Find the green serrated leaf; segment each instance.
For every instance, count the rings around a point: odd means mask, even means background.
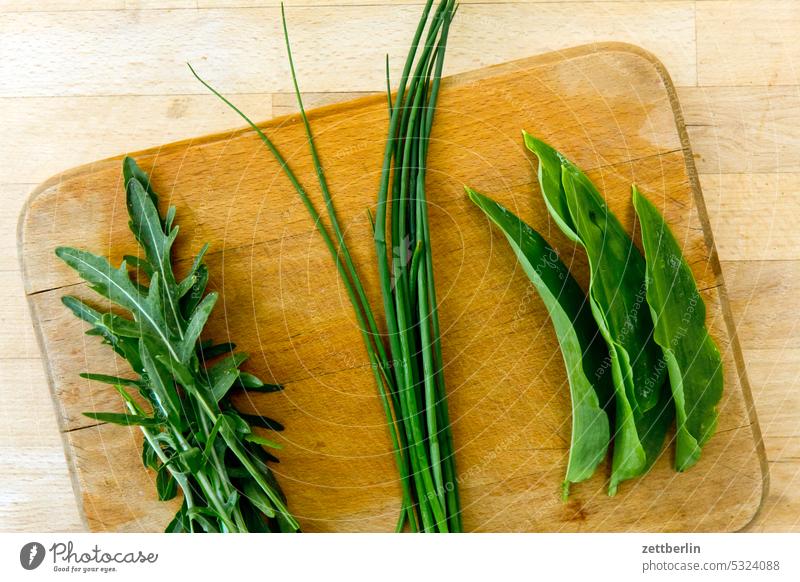
[[[195,258],[189,272],[186,276],[180,283],[178,287],[178,296],[182,298],[189,292],[198,281],[198,271],[201,267],[202,261],[209,247],[209,243],[205,243]],[[203,285],[203,290],[205,289],[205,285]],[[202,296],[202,291],[199,292]]]
[[[158,286],[158,278],[155,274],[151,286],[151,293],[146,298],[131,281],[124,261],[118,269],[114,269],[106,259],[81,250],[67,247],[60,247],[55,250],[57,255],[80,274],[79,275],[89,283],[92,289],[131,312],[136,320],[142,322],[154,334],[173,357],[177,357],[166,331],[165,323],[153,288]],[[83,309],[81,315],[88,315]]]
[[[169,205],[166,216],[164,222],[164,227],[166,232],[171,232],[176,214],[176,207],[173,205]]]
[[[206,516],[209,516],[215,520],[219,519],[219,514],[207,508],[203,508],[193,507],[187,511],[187,517],[191,520],[197,522],[203,529],[207,533],[219,533],[220,529]]]
[[[176,513],[172,521],[170,522],[165,530],[165,533],[188,533],[190,530],[190,526],[187,514],[187,507],[185,499],[180,509]]]
[[[219,378],[233,371],[238,371],[239,366],[249,358],[249,355],[243,352],[239,352],[229,355],[224,358],[207,370],[210,385],[215,384]]]
[[[158,471],[156,477],[156,488],[159,500],[163,501],[167,501],[174,498],[177,494],[177,483],[167,466],[162,466]]]
[[[267,438],[251,433],[244,437],[246,441],[261,445],[266,446],[270,448],[279,450],[283,448],[281,444]]]
[[[190,316],[202,299],[209,280],[209,275],[208,270],[205,264],[198,265],[198,267],[192,279],[192,284],[181,296],[180,304],[182,313],[185,318]]]
[[[177,235],[177,230],[173,229],[169,234],[165,233],[156,207],[152,199],[138,180],[130,180],[127,189],[127,203],[130,219],[130,227],[137,240],[144,250],[146,258],[153,270],[151,285],[151,296],[156,274],[162,286],[160,299],[164,306],[165,321],[169,330],[181,337],[182,319],[177,299],[175,295],[176,285],[170,258],[172,245]]]
[[[101,320],[102,325],[106,327],[112,334],[118,336],[138,339],[144,334],[148,333],[140,322],[135,322],[113,313],[107,312],[102,315]]]
[[[123,259],[129,267],[136,271],[140,271],[145,274],[148,278],[152,277],[153,271],[152,267],[147,261],[142,259],[137,256],[131,255],[124,255]]]
[[[178,453],[176,461],[182,472],[196,473],[203,469],[205,458],[202,451],[198,447],[193,447],[185,451]]]
[[[276,512],[271,502],[257,485],[251,481],[247,481],[244,485],[243,490],[244,494],[250,502],[255,507],[269,518],[273,518],[276,516]]]
[[[234,369],[226,372],[217,376],[215,382],[212,386],[211,391],[216,402],[218,402],[224,398],[230,389],[237,380],[239,376],[239,371]]]
[[[178,351],[179,359],[182,363],[188,361],[195,351],[196,344],[218,299],[218,293],[212,292],[207,295],[201,302],[194,311],[186,327],[183,339],[180,343]]]
[[[185,428],[185,422],[181,410],[181,402],[171,376],[165,373],[153,358],[147,341],[143,338],[140,342],[139,349],[144,369],[147,375],[146,382],[152,391],[161,413],[177,427]]]
[[[149,468],[155,470],[159,470],[159,460],[155,450],[146,439],[145,441],[144,439],[142,449],[142,462],[145,468]]]
[[[165,421],[154,418],[122,413],[100,412],[101,413],[91,412],[83,412],[82,414],[87,417],[96,420],[124,426],[140,426],[148,428],[155,428],[163,425]]]
[[[141,387],[141,382],[137,380],[102,374],[88,373],[80,373],[79,376],[85,379],[113,385],[128,386]]]
[[[265,416],[242,413],[240,412],[239,414],[243,420],[253,426],[264,428],[276,431],[283,431],[284,427],[280,422]]]
[[[219,344],[213,344],[213,342],[203,343],[206,345],[201,345],[200,354],[203,361],[207,361],[232,352],[236,347],[236,343],[227,342]]]
[[[126,156],[123,160],[123,170],[124,186],[126,191],[130,182],[135,179],[144,187],[156,206],[158,205],[158,197],[151,185],[149,176],[141,169],[133,158]]]

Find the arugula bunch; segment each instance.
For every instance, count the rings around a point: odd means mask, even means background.
[[[199,340],[219,295],[215,292],[205,293],[210,273],[202,260],[209,246],[203,245],[185,278],[178,281],[172,267],[171,251],[179,230],[175,222],[176,208],[170,205],[163,219],[158,210],[158,198],[145,174],[131,158],[124,158],[123,169],[130,228],[143,251],[144,257],[126,256],[117,269],[103,257],[70,247],[58,247],[55,254],[78,272],[94,291],[131,314],[128,318],[106,308],[98,310],[74,297],[66,296],[61,300],[75,315],[92,326],[86,334],[99,336],[130,364],[136,379],[86,373],[81,377],[113,385],[123,398],[127,413],[88,412],[84,415],[103,422],[139,427],[144,435],[142,459],[145,466],[157,472],[156,484],[159,500],[173,499],[180,487],[184,501],[166,532],[196,532],[299,531],[299,525],[287,509],[286,500],[267,463],[278,459],[261,447],[280,448],[278,444],[254,432],[253,427],[282,431],[282,424],[265,417],[238,413],[229,399],[233,388],[270,393],[283,387],[266,383],[239,368],[248,356],[235,350],[235,344]]]

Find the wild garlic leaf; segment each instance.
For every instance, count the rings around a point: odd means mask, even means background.
[[[608,493],[614,495],[620,482],[641,475],[652,465],[662,448],[670,416],[668,392],[664,387],[665,371],[658,366],[660,353],[652,338],[653,326],[649,311],[645,306],[645,270],[644,259],[589,179],[564,156],[545,143],[525,134],[525,143],[539,158],[540,165],[548,167],[539,173],[549,178],[540,182],[548,209],[566,234],[585,248],[590,266],[590,287],[589,296],[592,312],[608,347],[610,369],[616,393],[616,425],[611,479]],[[560,185],[550,178],[560,172]]]
[[[717,405],[721,399],[723,388],[722,360],[718,348],[708,332],[705,322],[706,311],[704,302],[698,291],[694,277],[677,241],[657,208],[633,186],[632,193],[634,206],[640,222],[647,266],[647,299],[655,325],[654,339],[662,349],[666,363],[677,417],[675,468],[679,471],[684,471],[696,463],[700,456],[702,447],[715,431],[717,423]]]
[[[555,251],[539,234],[503,206],[468,188],[469,197],[502,231],[523,268],[544,302],[552,321],[561,350],[569,382],[572,407],[572,431],[567,472],[562,488],[562,498],[568,498],[570,484],[588,479],[605,457],[610,439],[609,419],[604,409],[613,398],[613,389],[607,376],[597,375],[607,354],[590,310],[589,304],[583,292]]]

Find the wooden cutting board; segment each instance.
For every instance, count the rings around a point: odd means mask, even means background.
[[[429,190],[433,245],[449,396],[466,529],[480,531],[726,531],[745,528],[759,508],[767,483],[763,448],[701,192],[673,86],[663,66],[649,54],[628,45],[600,44],[539,56],[447,79],[442,93],[430,154]],[[332,262],[297,196],[252,131],[236,131],[172,144],[135,154],[164,200],[176,205],[181,234],[175,253],[184,263],[207,240],[211,285],[222,294],[208,336],[233,341],[253,356],[247,369],[287,386],[283,393],[237,398],[238,407],[268,414],[286,425],[276,472],[305,531],[390,531],[398,515],[399,491],[386,426],[353,313]],[[661,207],[684,249],[708,307],[708,324],[724,356],[725,386],[718,430],[695,467],[683,475],[673,471],[671,445],[647,477],[624,484],[615,499],[606,496],[607,465],[591,481],[575,486],[568,504],[559,500],[570,432],[568,387],[560,353],[546,311],[500,234],[464,196],[463,183],[500,200],[551,241],[585,289],[588,270],[584,255],[566,240],[550,220],[535,182],[536,165],[522,145],[522,128],[553,144],[589,172],[628,231],[635,231],[629,191],[632,181]],[[95,296],[52,253],[57,244],[77,246],[110,256],[115,263],[137,248],[128,230],[119,157],[65,172],[37,188],[21,219],[20,246],[27,293],[45,358],[75,487],[89,529],[101,531],[161,531],[176,507],[156,501],[153,474],[144,470],[139,459],[139,431],[93,422],[80,412],[123,409],[114,390],[78,378],[81,371],[121,374],[128,370],[59,303],[65,293],[96,301]],[[387,118],[384,95],[315,110],[310,116],[341,221],[374,306],[380,303],[367,210],[374,205]],[[318,201],[311,164],[298,117],[286,117],[263,124]]]

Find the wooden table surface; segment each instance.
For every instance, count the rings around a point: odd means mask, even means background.
[[[0,0],[0,282],[0,531],[77,531],[81,527],[47,385],[22,288],[16,249],[16,223],[23,201],[36,184],[60,171],[104,157],[240,125],[237,119],[191,78],[183,63],[191,60],[255,118],[265,119],[294,109],[280,33],[277,0]],[[448,55],[447,69],[451,73],[593,41],[614,40],[634,43],[651,51],[665,63],[678,89],[743,349],[769,461],[770,493],[752,531],[800,531],[800,302],[797,298],[800,266],[800,121],[800,2],[789,0],[568,1],[516,2],[462,0]],[[310,106],[349,98],[355,93],[380,91],[383,84],[383,55],[388,51],[397,67],[418,16],[420,0],[295,0],[285,3],[301,82]]]

